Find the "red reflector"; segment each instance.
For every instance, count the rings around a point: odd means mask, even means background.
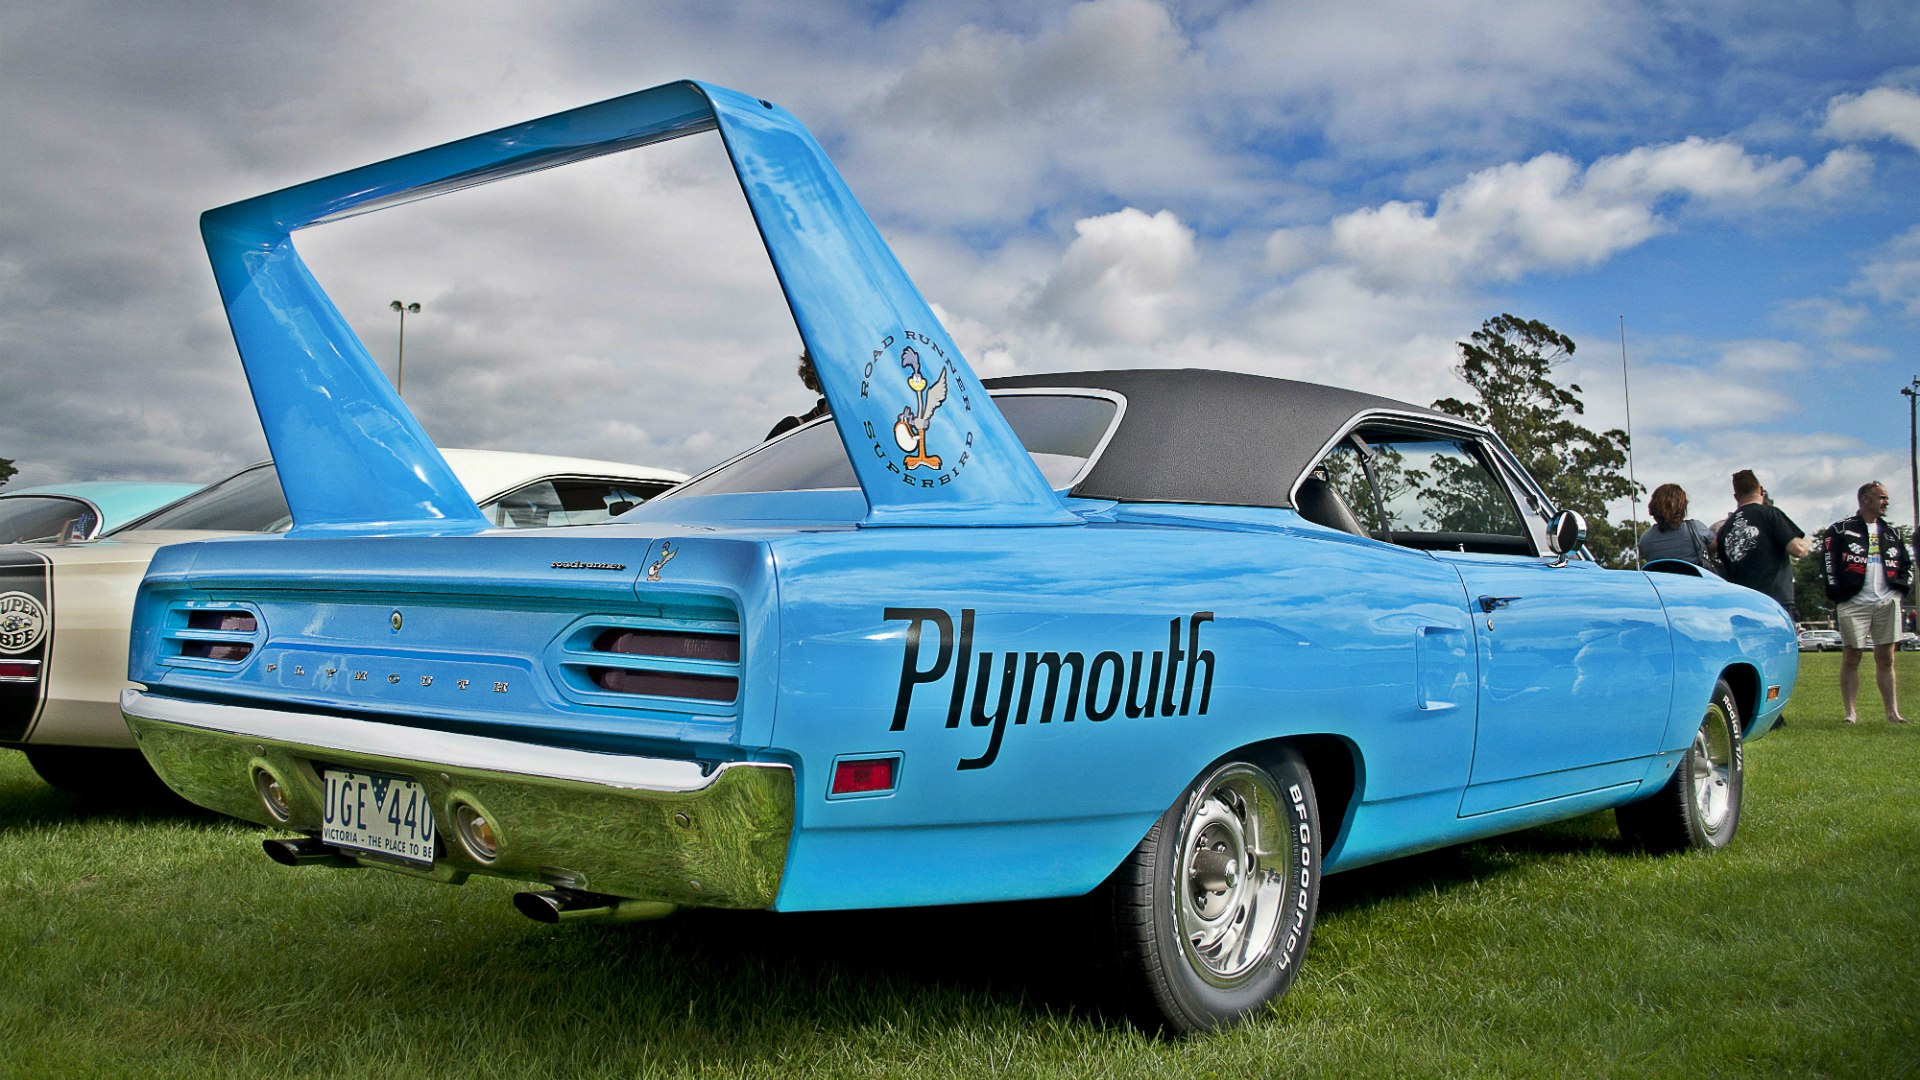
[[[16,660],[0,660],[0,680],[19,682],[37,681],[40,669],[40,661]]]
[[[857,794],[892,790],[894,786],[894,773],[896,758],[844,761],[836,763],[831,794]]]

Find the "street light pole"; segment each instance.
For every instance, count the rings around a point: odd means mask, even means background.
[[[1909,551],[1910,559],[1920,545],[1920,377],[1915,377],[1908,387],[1902,388],[1901,393],[1909,398],[1910,412],[1910,496],[1913,500],[1910,504],[1914,514],[1914,529],[1909,535]],[[1909,600],[1909,610],[1920,604],[1920,576],[1916,574]]]
[[[390,302],[390,309],[399,313],[398,355],[396,377],[396,392],[402,396],[404,395],[404,338],[405,318],[408,313],[419,313],[422,305],[416,302],[404,304],[399,299]]]

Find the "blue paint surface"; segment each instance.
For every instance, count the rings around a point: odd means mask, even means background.
[[[791,764],[797,786],[795,827],[777,906],[791,910],[1067,896],[1095,887],[1210,763],[1288,740],[1311,749],[1328,809],[1329,871],[1616,805],[1655,789],[1691,738],[1718,677],[1750,690],[1749,736],[1764,735],[1790,692],[1797,661],[1790,626],[1771,600],[1721,582],[1602,569],[1578,560],[1417,550],[1312,524],[1291,509],[1116,503],[1067,497],[1049,484],[809,134],[778,107],[728,90],[683,82],[433,148],[209,212],[202,227],[297,526],[289,535],[170,546],[155,556],[137,606],[129,675],[158,693],[337,712],[612,753]],[[668,495],[592,530],[490,534],[429,440],[292,251],[293,229],[415,198],[707,129],[720,132],[821,379],[857,489]],[[617,692],[594,680],[604,634],[636,631],[738,637],[738,660],[684,657],[651,666],[728,688],[703,699]],[[181,650],[195,611],[242,609],[256,620],[245,660],[208,659]],[[828,798],[834,761],[881,757],[897,762],[892,790],[862,798]]]

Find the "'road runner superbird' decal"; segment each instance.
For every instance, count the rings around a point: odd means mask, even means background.
[[[961,608],[956,636],[954,617],[939,608],[889,607],[882,614],[886,620],[908,622],[891,731],[905,730],[915,688],[950,679],[945,726],[958,729],[964,711],[972,727],[992,727],[988,745],[978,757],[960,759],[959,770],[987,768],[997,760],[1007,724],[1025,725],[1033,712],[1035,692],[1044,676],[1037,723],[1050,723],[1057,713],[1063,723],[1083,717],[1098,723],[1121,713],[1128,718],[1207,714],[1216,659],[1212,651],[1200,647],[1201,625],[1215,620],[1212,611],[1169,620],[1166,647],[1155,651],[1131,650],[1130,658],[1115,650],[1098,651],[1090,660],[1083,651],[1011,651],[1000,654],[998,691],[992,691],[995,652],[973,653],[976,610]],[[939,638],[930,661],[922,661],[925,629],[931,623]]]

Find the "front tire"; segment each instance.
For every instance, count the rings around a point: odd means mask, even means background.
[[[1719,680],[1692,742],[1679,761],[1674,774],[1655,796],[1616,808],[1615,814],[1622,836],[1649,851],[1720,850],[1732,841],[1739,821],[1743,789],[1743,739],[1738,704],[1727,681]]]
[[[1235,1023],[1286,992],[1307,950],[1317,910],[1321,835],[1311,776],[1296,752],[1282,747],[1255,760],[1229,759],[1210,767],[1162,817],[1094,896],[1117,977],[1115,988],[1128,1015],[1143,1028],[1182,1034],[1215,1029]]]

